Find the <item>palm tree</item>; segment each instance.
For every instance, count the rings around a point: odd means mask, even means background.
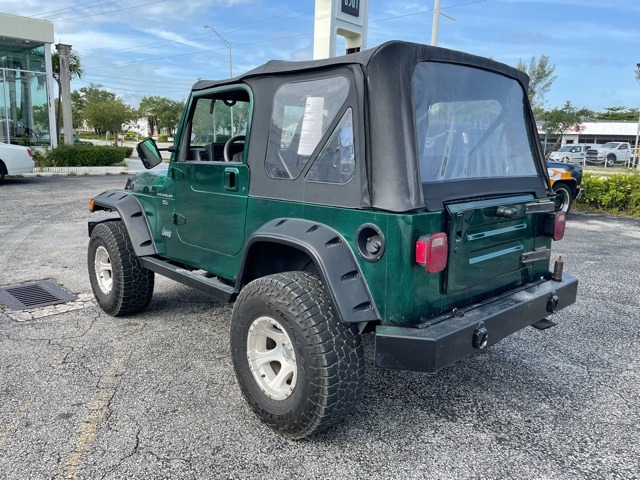
[[[60,57],[58,52],[54,52],[52,55],[52,75],[58,86],[58,104],[56,120],[56,127],[59,131],[61,124],[60,120],[61,110],[60,106],[61,104],[61,92],[60,69]],[[79,55],[75,52],[71,51],[68,58],[70,79],[81,78],[84,72],[83,71]]]

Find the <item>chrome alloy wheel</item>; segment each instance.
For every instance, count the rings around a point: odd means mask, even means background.
[[[268,316],[261,316],[253,321],[249,329],[247,337],[247,357],[250,369],[258,385],[269,398],[276,400],[285,400],[291,395],[296,383],[297,376],[296,355],[290,337],[278,321]]]
[[[106,248],[101,245],[96,250],[94,260],[94,266],[96,277],[100,290],[106,295],[110,294],[113,287],[113,271],[110,257]]]

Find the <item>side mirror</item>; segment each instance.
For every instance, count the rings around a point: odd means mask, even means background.
[[[162,162],[162,157],[160,152],[155,142],[152,138],[148,138],[138,144],[136,150],[139,157],[146,169],[150,169],[156,166]]]

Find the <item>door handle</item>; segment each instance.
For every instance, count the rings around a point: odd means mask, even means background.
[[[239,169],[232,167],[227,167],[224,171],[224,186],[226,190],[231,191],[238,191],[239,189],[238,185]]]

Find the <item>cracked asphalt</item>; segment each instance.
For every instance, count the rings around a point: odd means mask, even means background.
[[[363,478],[640,478],[640,221],[578,213],[569,217],[566,237],[554,247],[566,260],[565,270],[580,279],[578,303],[553,317],[559,326],[545,331],[528,328],[477,354],[434,374],[367,369],[365,397],[360,409],[343,423],[312,438],[296,442],[282,438],[258,421],[242,398],[231,365],[228,342],[230,307],[171,281],[158,277],[153,302],[145,313],[120,319],[104,315],[92,301],[80,309],[19,322],[0,309],[0,479],[50,479]],[[108,188],[124,186],[125,176],[9,178],[0,188],[0,285],[50,279],[77,295],[90,293],[86,264],[88,198]],[[372,365],[372,338],[366,338],[367,364]]]

